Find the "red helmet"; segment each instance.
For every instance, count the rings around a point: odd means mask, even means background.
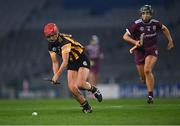
[[[55,23],[49,23],[45,25],[44,30],[44,34],[46,37],[52,34],[55,34],[59,32],[58,28]]]

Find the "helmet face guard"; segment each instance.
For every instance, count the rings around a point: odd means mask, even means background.
[[[58,38],[58,34],[53,34],[51,35],[50,35],[46,37],[49,42],[55,42]]]
[[[44,30],[44,34],[47,38],[48,37],[52,35],[56,35],[55,34],[59,33],[59,31],[55,23],[49,23],[45,25]]]
[[[141,7],[139,11],[140,11],[140,15],[142,20],[147,23],[148,22],[152,19],[153,10],[151,6],[152,5],[145,5]]]
[[[145,12],[149,12],[152,16],[153,13],[153,10],[151,6],[152,5],[145,5],[141,7],[139,11],[140,11],[140,15],[141,14]]]

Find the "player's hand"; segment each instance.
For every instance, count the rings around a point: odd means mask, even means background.
[[[136,41],[135,45],[136,47],[140,47],[141,46],[140,41],[139,39],[138,41]]]
[[[52,84],[56,84],[59,77],[59,75],[57,74],[55,74],[52,79],[52,83],[51,81]]]
[[[174,47],[173,41],[169,41],[168,44],[168,45],[167,49],[170,50]]]

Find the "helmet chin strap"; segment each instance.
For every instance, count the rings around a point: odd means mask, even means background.
[[[57,41],[59,37],[58,36],[56,40],[55,40],[48,38],[46,39],[50,42],[56,42]]]
[[[58,40],[60,43],[62,40],[62,39],[60,35],[59,33],[56,41]]]
[[[55,42],[54,40],[48,39],[48,40],[50,43]]]

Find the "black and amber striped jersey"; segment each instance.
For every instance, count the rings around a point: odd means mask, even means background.
[[[77,60],[84,51],[84,46],[83,46],[78,42],[71,37],[70,36],[58,35],[61,37],[62,41],[59,41],[59,38],[57,41],[53,42],[49,42],[48,45],[48,50],[51,51],[52,51],[61,56],[62,56],[63,53],[69,53],[69,61],[71,61],[72,62]]]

